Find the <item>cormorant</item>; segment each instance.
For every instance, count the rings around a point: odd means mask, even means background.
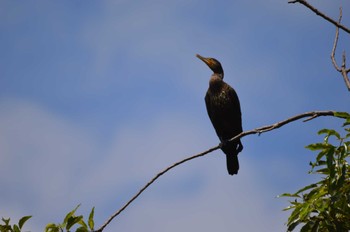
[[[222,151],[226,154],[227,166],[227,170],[230,175],[237,174],[239,169],[238,153],[242,151],[243,146],[240,140],[238,140],[229,143],[228,140],[241,133],[242,129],[241,111],[239,99],[234,89],[229,85],[223,81],[224,72],[219,61],[213,58],[206,58],[197,54],[196,57],[206,63],[213,72],[209,82],[209,86],[205,98],[207,112],[215,130],[217,135],[221,141],[220,145]]]

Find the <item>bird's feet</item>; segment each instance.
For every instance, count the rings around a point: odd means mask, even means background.
[[[221,141],[219,145],[219,146],[221,149],[225,147],[229,142],[230,141],[226,140],[221,139]]]
[[[221,141],[219,145],[220,149],[225,149],[225,147],[227,147],[230,143],[229,139],[227,140],[221,139]],[[236,148],[235,148],[237,151],[237,153],[241,152],[243,150],[243,146],[241,142],[240,143],[240,140],[238,144],[236,144]]]

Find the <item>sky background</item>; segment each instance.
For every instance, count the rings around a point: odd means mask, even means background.
[[[15,222],[24,215],[34,215],[26,224],[25,230],[40,231],[50,222],[61,223],[65,214],[81,203],[78,213],[86,216],[95,207],[95,226],[99,227],[157,173],[175,162],[217,145],[218,140],[206,112],[204,100],[211,71],[206,65],[195,57],[195,53],[220,59],[225,71],[225,80],[236,89],[241,101],[244,130],[249,130],[276,122],[307,111],[322,110],[350,111],[350,96],[339,73],[334,70],[330,58],[336,28],[301,5],[287,4],[287,0],[215,1],[188,0],[168,1],[18,1],[2,0],[0,7],[0,217],[10,217]],[[107,227],[104,231],[258,231],[262,232],[285,231],[285,225],[289,212],[281,212],[288,204],[288,199],[275,197],[283,192],[293,192],[317,179],[308,173],[309,165],[315,154],[303,147],[323,139],[315,134],[322,128],[340,128],[342,120],[326,117],[303,123],[299,121],[265,134],[243,137],[244,150],[240,155],[240,170],[238,176],[228,176],[224,156],[220,150],[186,163],[168,172],[146,190],[138,199]],[[343,24],[350,26],[350,1],[321,0],[309,2],[337,20],[339,6],[343,5]],[[349,35],[341,32],[337,59],[344,48],[350,55]]]

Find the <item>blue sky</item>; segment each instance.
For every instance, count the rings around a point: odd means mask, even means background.
[[[225,71],[225,80],[235,88],[241,100],[244,130],[248,130],[276,122],[305,111],[322,110],[350,111],[349,94],[340,75],[333,68],[329,57],[336,28],[300,5],[275,0],[259,1],[110,1],[5,1],[0,2],[0,153],[0,216],[16,220],[24,215],[34,215],[25,228],[32,231],[41,231],[48,222],[61,222],[66,213],[81,203],[80,213],[86,214],[95,205],[96,225],[100,226],[110,215],[118,209],[158,172],[173,163],[218,144],[218,140],[206,113],[204,98],[211,72],[195,55],[211,56],[220,60]],[[219,151],[184,164],[163,176],[107,227],[106,231],[284,231],[288,214],[281,210],[288,204],[287,199],[275,199],[278,194],[294,191],[316,179],[306,173],[314,154],[304,149],[305,145],[322,140],[316,133],[321,128],[339,128],[342,121],[332,118],[320,118],[307,123],[297,122],[260,136],[253,135],[243,138],[244,149],[240,156],[240,171],[238,176],[229,176],[226,171],[224,155]],[[343,23],[350,26],[350,5],[348,1],[323,1],[310,2],[333,18],[338,18],[338,6],[343,5]],[[338,54],[345,48],[350,53],[349,36],[341,32]]]

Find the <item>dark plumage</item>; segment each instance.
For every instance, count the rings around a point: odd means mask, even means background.
[[[215,130],[221,142],[221,150],[226,154],[227,162],[227,170],[230,175],[237,174],[239,169],[238,153],[242,151],[243,146],[240,140],[229,143],[226,141],[242,132],[242,128],[241,111],[239,99],[234,89],[229,85],[223,81],[224,73],[220,62],[213,58],[206,58],[197,54],[196,56],[209,66],[209,67],[213,72],[209,82],[209,87],[205,97],[207,112]]]

